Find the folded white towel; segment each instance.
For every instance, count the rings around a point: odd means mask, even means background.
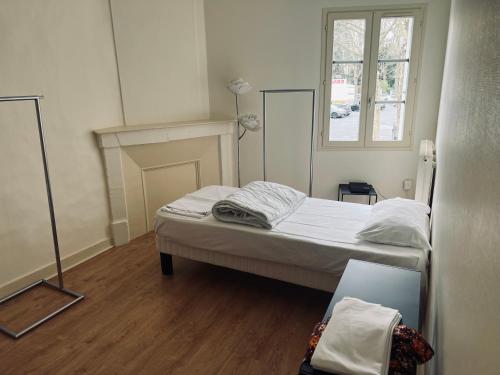
[[[202,218],[210,215],[213,205],[218,201],[225,198],[232,193],[238,190],[238,188],[231,187],[211,186],[206,186],[192,193],[187,194],[181,198],[160,208],[161,211],[183,216],[198,218]]]
[[[204,217],[208,216],[209,213],[205,212],[198,213],[187,210],[177,209],[172,207],[166,206],[165,206],[161,208],[161,211],[166,212],[172,214],[200,219]]]
[[[368,303],[358,299],[346,297],[334,306],[332,316],[319,341],[311,360],[311,365],[317,369],[338,374],[347,375],[353,374],[360,375],[384,375],[388,373],[388,366],[390,358],[393,330],[400,320],[401,316],[398,311],[378,304]]]

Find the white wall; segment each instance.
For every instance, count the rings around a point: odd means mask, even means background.
[[[110,245],[108,229],[109,223],[108,203],[101,159],[92,131],[97,128],[119,125],[123,123],[108,1],[96,0],[77,1],[57,0],[3,0],[0,5],[0,96],[43,94],[42,109],[45,120],[47,145],[61,249],[63,257],[87,248],[102,249]],[[0,285],[50,264],[54,261],[39,145],[37,137],[35,115],[32,104],[0,103]]]
[[[481,374],[490,375],[499,373],[498,356],[500,352],[500,234],[499,230],[500,214],[500,56],[498,47],[500,43],[500,3],[495,0],[453,0],[437,137],[437,172],[433,219],[433,248],[430,315],[437,353],[434,363],[434,373],[441,375]]]
[[[92,0],[78,1],[56,0],[3,0],[0,5],[0,95],[44,94],[46,98],[42,102],[46,123],[47,141],[63,259],[72,253],[90,255],[109,246],[109,210],[102,161],[92,130],[111,126],[154,123],[207,118],[209,114],[203,0],[147,0],[143,1],[121,0]],[[43,179],[32,106],[24,104],[1,104],[0,109],[0,147],[2,154],[0,161],[0,295],[39,277],[45,277],[53,272],[53,256]],[[212,177],[218,181],[220,173],[214,172]]]
[[[209,118],[208,100],[206,54],[203,0],[111,0],[115,36],[126,125],[156,123]]]
[[[319,88],[320,82],[321,35],[321,17],[323,8],[338,6],[356,6],[377,5],[375,1],[361,0],[352,1],[340,0],[256,0],[252,1],[238,0],[205,0],[210,105],[212,116],[234,115],[234,99],[225,87],[232,78],[241,76],[253,84],[255,90],[241,98],[242,111],[250,111],[261,113],[261,97],[257,90],[265,88]],[[416,107],[414,146],[413,151],[319,151],[316,158],[314,195],[318,197],[335,198],[338,184],[353,179],[367,180],[376,186],[383,195],[390,196],[403,195],[402,182],[405,178],[416,179],[418,144],[421,139],[434,139],[436,127],[449,12],[449,0],[429,0],[425,20],[419,90]],[[262,178],[261,145],[262,133],[251,133],[243,140],[241,149],[242,183]],[[380,1],[378,5],[416,3],[412,1]],[[286,141],[281,147],[287,147]]]

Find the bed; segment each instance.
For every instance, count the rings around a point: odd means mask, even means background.
[[[220,222],[210,215],[202,218],[188,217],[158,210],[155,221],[156,242],[161,258],[163,272],[167,274],[172,273],[172,255],[234,269],[326,291],[334,291],[350,258],[412,269],[422,272],[422,280],[427,280],[427,273],[429,254],[428,250],[372,243],[356,239],[355,235],[370,214],[373,206],[313,198],[307,198],[297,210],[270,230],[250,227],[244,225]],[[194,193],[213,198],[214,202],[237,190],[239,188],[211,186]]]

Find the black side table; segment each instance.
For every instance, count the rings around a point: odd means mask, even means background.
[[[339,184],[338,193],[338,201],[343,201],[344,199],[344,195],[363,195],[368,196],[368,204],[372,205],[371,204],[372,196],[376,197],[375,198],[375,203],[377,203],[378,199],[378,195],[375,189],[372,186],[368,193],[355,193],[350,191],[349,186],[348,184]]]

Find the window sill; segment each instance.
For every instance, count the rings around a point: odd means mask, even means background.
[[[390,147],[384,146],[362,146],[364,147],[348,146],[344,147],[340,146],[326,145],[320,144],[317,150],[320,151],[413,151],[413,147],[405,145],[403,146],[394,146]]]

